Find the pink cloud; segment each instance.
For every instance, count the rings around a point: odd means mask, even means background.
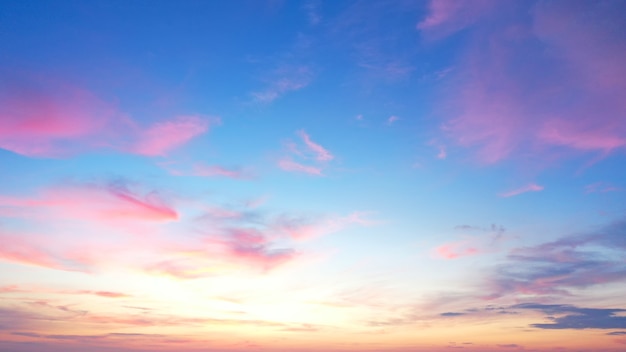
[[[288,141],[285,143],[287,152],[292,155],[283,156],[278,162],[278,166],[285,171],[305,173],[307,174],[321,176],[323,175],[323,169],[327,167],[327,163],[335,158],[333,154],[321,145],[313,141],[309,135],[304,130],[300,130],[295,133],[302,139],[303,146],[300,146],[292,141]],[[315,165],[308,165],[302,162],[295,161],[294,158],[304,160],[309,164],[313,163]]]
[[[19,293],[28,292],[28,290],[25,290],[16,285],[7,285],[3,286],[0,286],[0,293]]]
[[[8,93],[0,95],[0,148],[12,151],[16,153],[28,156],[58,156],[68,153],[67,142],[78,140],[89,145],[87,137],[97,137],[114,119],[118,118],[116,108],[100,100],[88,91],[64,84],[51,84],[51,82],[37,82],[44,86],[51,85],[48,89],[31,87],[27,84],[7,89]]]
[[[531,192],[536,192],[541,191],[545,188],[544,187],[533,183],[526,186],[509,191],[505,192],[499,194],[500,197],[510,197],[519,195],[524,193]]]
[[[197,116],[178,116],[172,119],[155,123],[146,129],[142,129],[131,117],[123,113],[113,104],[101,100],[93,93],[66,83],[38,77],[24,76],[19,78],[20,84],[14,84],[5,90],[9,93],[0,95],[0,148],[30,157],[61,157],[103,148],[149,156],[162,156],[208,130],[208,120]]]
[[[194,279],[202,277],[213,272],[209,270],[204,270],[202,264],[193,262],[189,260],[182,260],[166,260],[148,265],[143,269],[148,273],[157,276],[162,276],[180,279]]]
[[[71,219],[88,219],[106,222],[129,220],[156,221],[169,221],[178,219],[178,214],[174,209],[165,204],[163,200],[155,193],[150,193],[143,196],[136,195],[124,187],[114,186],[103,187],[92,185],[76,185],[51,188],[44,191],[40,196],[31,198],[27,197],[10,197],[0,196],[0,206],[11,208],[15,210],[14,214],[21,214],[27,217],[42,211],[55,217]]]
[[[18,231],[12,227],[5,233],[0,232],[0,260],[18,264],[38,266],[51,269],[92,273],[107,268],[122,268],[182,279],[190,279],[250,270],[266,273],[300,259],[304,256],[289,243],[295,239],[309,238],[335,232],[353,224],[367,226],[372,223],[365,213],[357,212],[343,216],[324,217],[323,221],[292,222],[267,220],[250,215],[251,209],[246,204],[244,209],[228,208],[187,201],[185,208],[193,222],[193,235],[184,235],[190,226],[162,225],[179,219],[178,212],[156,192],[143,193],[131,190],[121,183],[106,186],[74,184],[47,188],[34,196],[0,197],[0,209],[13,209],[8,215],[18,223],[24,223],[25,229]],[[95,295],[105,298],[125,298],[128,294],[107,290],[52,291],[51,293]]]
[[[335,157],[326,149],[320,145],[311,140],[310,136],[303,130],[296,132],[302,139],[305,144],[309,150],[315,154],[315,158],[319,161],[331,161]]]
[[[54,268],[61,268],[60,263],[51,255],[39,249],[16,242],[15,239],[9,239],[5,236],[2,236],[4,244],[2,248],[0,248],[0,258],[5,261],[38,266]]]
[[[37,244],[24,239],[24,234],[17,235],[13,235],[5,233],[0,233],[0,239],[3,244],[0,248],[0,260],[8,262],[54,269],[59,270],[87,272],[91,262],[81,260],[73,257],[60,254],[57,245],[48,246],[41,243]],[[27,237],[40,237],[32,234]]]
[[[626,137],[619,136],[611,126],[594,126],[587,121],[580,122],[561,119],[547,120],[538,133],[538,137],[545,142],[551,144],[564,146],[580,150],[598,150],[607,152],[626,146]]]
[[[229,228],[218,224],[201,238],[201,243],[192,243],[188,245],[174,244],[162,244],[161,253],[153,258],[168,258],[145,266],[145,271],[152,274],[168,276],[179,279],[192,279],[242,270],[259,270],[263,272],[268,272],[299,257],[301,254],[290,248],[277,248],[266,231],[241,226]]]
[[[131,295],[119,292],[107,291],[80,290],[61,291],[43,290],[41,292],[46,292],[66,294],[79,295],[90,295],[102,297],[107,298],[125,298],[132,297]]]
[[[372,226],[379,223],[369,218],[370,212],[360,212],[356,211],[346,216],[334,216],[323,219],[318,219],[314,221],[309,218],[282,216],[278,217],[271,226],[273,232],[279,233],[296,240],[306,240],[326,235],[337,232],[354,225],[365,226]]]
[[[155,192],[140,196],[122,186],[71,185],[46,189],[37,196],[25,197],[0,197],[0,209],[11,209],[2,216],[17,219],[19,224],[25,218],[24,229],[11,228],[1,235],[1,242],[6,244],[0,249],[0,258],[6,261],[60,270],[91,272],[94,268],[124,260],[134,261],[131,257],[123,259],[130,247],[148,251],[151,244],[147,246],[142,237],[149,232],[153,237],[161,233],[156,225],[178,219],[178,213],[163,201]]]
[[[172,120],[157,123],[146,130],[138,132],[137,141],[129,150],[134,153],[142,155],[153,156],[164,156],[170,151],[186,143],[193,138],[207,131],[209,126],[207,121],[197,116],[178,116]]]
[[[246,217],[212,216],[205,222],[212,225],[209,229],[202,231],[201,243],[175,244],[163,244],[163,254],[153,257],[162,259],[145,267],[147,272],[159,275],[164,275],[181,279],[188,279],[245,269],[267,272],[302,258],[304,254],[286,245],[289,241],[309,239],[340,231],[352,225],[369,226],[378,223],[368,218],[368,212],[354,212],[345,216],[332,216],[314,220],[309,218],[280,216],[271,221],[264,223],[255,222],[254,226],[246,226]]]
[[[605,6],[592,2],[582,2],[572,6],[567,2],[540,2],[531,10],[531,20],[523,16],[515,17],[499,6],[483,12],[483,21],[474,23],[481,35],[469,36],[466,50],[454,74],[456,88],[447,90],[438,112],[447,117],[442,129],[455,143],[474,150],[479,161],[487,164],[501,161],[513,156],[528,155],[547,158],[563,150],[574,152],[598,152],[605,155],[626,146],[626,131],[621,112],[626,110],[626,81],[617,77],[626,77],[626,69],[619,58],[626,56],[626,44],[620,40],[621,32],[609,23],[617,23],[620,11],[615,4]],[[476,2],[452,1],[431,2],[431,6],[440,7],[430,18],[421,23],[421,27],[425,30],[449,23],[459,16],[459,7],[468,7]]]
[[[463,241],[459,242],[445,244],[436,248],[436,252],[438,256],[444,259],[455,259],[466,256],[474,255],[480,253],[479,249],[469,246],[467,242]]]
[[[321,169],[317,167],[304,165],[294,161],[289,158],[284,158],[278,161],[278,166],[285,171],[304,173],[312,175],[321,176],[323,175]]]
[[[417,29],[421,30],[428,36],[434,39],[442,38],[471,25],[483,17],[489,14],[497,4],[497,0],[476,0],[472,1],[456,0],[431,0],[429,4],[429,15],[416,25]]]

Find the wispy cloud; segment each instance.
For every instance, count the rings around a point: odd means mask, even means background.
[[[440,142],[435,139],[433,139],[427,143],[427,145],[432,146],[436,148],[438,152],[436,155],[437,158],[442,160],[447,158],[448,154],[447,152],[447,148],[445,144]]]
[[[367,212],[354,212],[346,216],[334,216],[323,218],[297,217],[282,215],[276,218],[272,223],[271,228],[278,233],[283,234],[293,239],[300,240],[307,240],[340,231],[350,226],[358,225],[359,226],[374,226],[380,222],[370,219],[371,213]]]
[[[463,239],[450,242],[438,246],[434,251],[436,256],[443,259],[457,259],[463,257],[489,253],[497,251],[500,244],[504,238],[505,229],[492,223],[491,227],[486,227],[463,225],[454,227],[458,230],[486,232],[476,236],[472,236],[464,235]]]
[[[595,182],[597,183],[590,184],[586,186],[585,187],[585,193],[597,193],[616,192],[623,191],[623,189],[621,188],[605,182]]]
[[[491,12],[497,4],[498,1],[490,0],[480,0],[469,2],[461,0],[431,0],[429,3],[429,12],[427,16],[417,24],[416,28],[424,32],[430,39],[439,39],[465,28],[473,24]]]
[[[399,117],[398,117],[394,115],[390,116],[387,120],[387,124],[390,125],[391,125],[397,122],[398,120],[399,122]]]
[[[488,164],[515,157],[545,158],[546,163],[555,156],[594,152],[603,156],[626,146],[626,130],[622,124],[620,112],[626,109],[625,82],[615,78],[625,76],[625,69],[616,58],[626,56],[626,45],[620,39],[620,30],[608,23],[618,23],[617,14],[623,12],[623,5],[618,2],[603,5],[593,2],[579,2],[574,6],[566,1],[519,3],[500,1],[471,1],[435,0],[430,3],[432,13],[417,26],[426,35],[440,39],[462,28],[481,35],[469,36],[466,51],[459,59],[459,70],[455,70],[456,88],[446,87],[446,97],[440,102],[441,112],[448,116],[443,130],[455,143],[472,149],[480,162]],[[510,11],[514,8],[529,13],[530,17],[516,16]]]
[[[499,344],[496,346],[503,348],[519,348],[519,349],[523,348],[523,346],[516,344]]]
[[[529,184],[529,185],[515,189],[505,192],[499,194],[500,197],[511,197],[519,195],[524,193],[531,192],[536,192],[541,191],[545,188],[544,187],[533,183]]]
[[[255,101],[261,103],[270,103],[288,93],[302,89],[309,85],[313,80],[314,75],[312,69],[307,66],[283,66],[274,70],[270,75],[267,86],[265,89],[251,93],[252,96]]]
[[[462,242],[449,243],[439,246],[436,250],[437,255],[444,259],[456,259],[462,257],[474,255],[480,253],[479,249],[474,247],[470,244],[465,241],[460,241]]]
[[[327,163],[335,158],[333,154],[327,149],[318,143],[313,141],[308,133],[302,129],[296,132],[302,142],[301,146],[291,141],[286,142],[286,151],[288,155],[282,157],[278,162],[278,166],[285,171],[298,172],[319,176],[323,176],[323,169],[326,167]],[[299,161],[293,160],[298,158]],[[304,163],[309,163],[308,165]]]
[[[282,170],[293,172],[299,172],[308,174],[312,175],[321,176],[323,175],[321,167],[310,166],[298,163],[289,158],[284,158],[278,161],[278,165]]]
[[[107,259],[112,260],[127,241],[131,241],[147,231],[157,234],[156,226],[179,219],[178,212],[156,191],[141,194],[121,181],[103,184],[68,184],[46,188],[34,196],[26,196],[14,197],[0,196],[0,206],[3,218],[18,221],[29,219],[28,227],[9,227],[0,231],[0,236],[5,244],[0,250],[0,258],[13,262],[64,270],[90,272],[97,263]],[[92,236],[80,236],[87,231]]]
[[[299,130],[297,133],[301,138],[304,143],[309,150],[315,154],[315,158],[319,161],[329,161],[335,158],[329,151],[319,144],[311,140],[310,136],[303,130]]]
[[[193,163],[192,165],[184,165],[175,161],[167,161],[158,163],[156,164],[164,169],[172,175],[177,176],[209,177],[207,178],[218,177],[222,177],[234,179],[245,180],[253,178],[253,175],[251,171],[235,167],[227,167],[219,165],[211,165],[200,162]]]
[[[176,220],[178,216],[177,212],[162,199],[156,191],[142,196],[134,193],[122,182],[114,182],[105,185],[89,184],[71,184],[49,188],[43,191],[40,195],[32,197],[12,197],[0,196],[0,206],[14,209],[11,213],[20,216],[47,216],[51,218],[78,219],[88,219],[106,222],[122,221],[126,220],[167,221]]]
[[[21,238],[20,234],[12,234],[4,232],[0,232],[0,238],[4,244],[0,249],[0,260],[7,262],[44,267],[59,270],[85,272],[89,272],[92,264],[91,260],[86,259],[83,255],[79,255],[52,248],[44,243],[33,243],[33,241],[28,241]]]
[[[172,120],[157,123],[145,130],[138,132],[137,140],[129,149],[130,152],[137,154],[151,156],[164,156],[170,151],[186,143],[193,138],[207,131],[209,126],[208,121],[197,116],[178,116]]]
[[[22,77],[22,84],[7,88],[10,94],[0,94],[0,148],[30,157],[58,157],[78,154],[100,149],[110,149],[128,153],[150,156],[162,156],[183,145],[193,138],[206,132],[210,121],[203,117],[193,115],[176,117],[154,123],[146,128],[118,109],[116,105],[103,101],[91,92],[70,84],[49,79]]]
[[[62,290],[49,288],[35,287],[31,287],[12,285],[7,286],[0,286],[0,294],[25,293],[37,293],[69,295],[90,295],[102,297],[107,298],[128,298],[133,296],[131,295],[120,292],[112,291],[90,290]]]

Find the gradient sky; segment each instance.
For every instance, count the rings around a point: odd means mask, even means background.
[[[37,1],[0,0],[0,352],[112,351],[299,352],[343,351],[437,352],[455,349],[472,352],[515,351],[624,351],[626,343],[626,1],[425,0],[421,1],[139,1],[135,0]]]

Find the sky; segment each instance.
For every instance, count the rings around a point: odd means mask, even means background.
[[[63,351],[260,352],[383,352],[504,351],[617,352],[626,349],[626,21],[626,1],[539,0],[297,1],[0,0],[0,351],[7,352]]]

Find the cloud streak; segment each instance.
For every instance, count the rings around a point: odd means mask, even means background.
[[[303,66],[286,66],[280,67],[274,70],[265,89],[251,93],[253,98],[256,102],[268,104],[290,92],[301,90],[310,84],[313,79],[313,72],[310,67],[302,65]]]
[[[516,196],[524,193],[533,192],[538,192],[544,190],[544,187],[536,184],[532,183],[530,184],[520,188],[514,189],[510,191],[504,192],[499,194],[500,197],[502,197],[506,198]]]
[[[306,165],[297,162],[289,158],[284,158],[278,161],[278,165],[282,170],[292,172],[298,172],[318,176],[322,176],[323,174],[322,169],[318,167]]]
[[[334,156],[325,148],[319,144],[311,140],[310,136],[303,130],[299,130],[297,133],[300,137],[308,149],[315,155],[315,159],[322,162],[327,161],[333,160]]]
[[[158,122],[146,129],[138,132],[137,141],[127,150],[135,154],[150,156],[165,156],[170,151],[183,145],[193,138],[206,132],[209,126],[207,121],[197,116],[178,116],[169,121]]]
[[[287,151],[288,155],[283,156],[278,162],[278,166],[285,171],[303,173],[318,176],[323,176],[323,170],[327,165],[328,162],[332,161],[335,157],[329,150],[318,143],[313,141],[308,133],[304,130],[300,130],[295,133],[300,137],[302,142],[300,146],[290,140],[287,144]],[[309,163],[308,166],[305,162]]]

